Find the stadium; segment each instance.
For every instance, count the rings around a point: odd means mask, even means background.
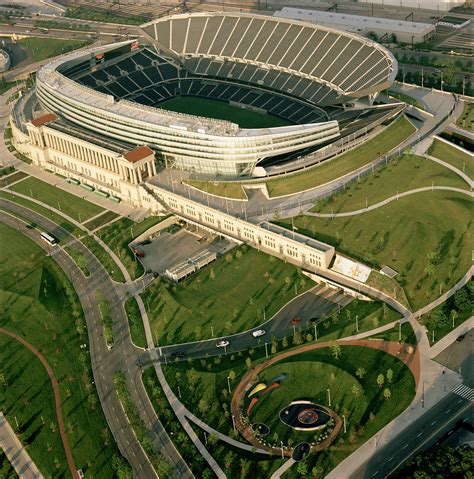
[[[378,120],[394,112],[393,105],[377,104],[378,93],[392,85],[397,73],[397,63],[391,54],[378,44],[353,34],[302,22],[258,15],[229,13],[191,13],[165,17],[142,26],[148,46],[141,46],[133,40],[71,53],[42,67],[37,74],[36,96],[42,111],[57,115],[56,123],[70,126],[124,147],[149,146],[164,166],[206,175],[229,177],[266,175],[266,167],[283,162],[290,162],[363,128],[368,128]],[[200,116],[186,113],[186,102],[179,112],[166,104],[184,98],[195,99]],[[227,105],[231,110],[226,119],[212,118],[214,104]],[[247,125],[232,120],[239,117],[238,110],[254,116],[255,120]]]

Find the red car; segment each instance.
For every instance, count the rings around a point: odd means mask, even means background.
[[[295,326],[295,325],[299,324],[302,320],[302,318],[300,317],[296,317],[291,320],[291,325]]]

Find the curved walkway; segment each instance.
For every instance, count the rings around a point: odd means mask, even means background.
[[[474,187],[474,182],[468,175],[451,164],[425,153],[423,156],[424,157],[443,166],[452,171],[455,173],[467,183],[471,189]]]
[[[29,349],[39,360],[45,369],[50,379],[53,388],[55,403],[55,407],[61,439],[67,460],[69,471],[74,479],[79,479],[79,478],[67,437],[61,412],[61,401],[59,389],[59,384],[52,369],[44,357],[34,346],[18,335],[10,331],[0,327],[0,333],[8,336],[19,342]]]
[[[474,193],[464,189],[454,187],[438,186],[423,187],[411,190],[394,195],[382,201],[368,207],[348,212],[336,213],[322,213],[306,212],[305,215],[315,217],[328,218],[347,217],[359,215],[379,208],[399,199],[406,196],[423,192],[434,191],[450,191],[465,194],[471,197],[474,197]]]

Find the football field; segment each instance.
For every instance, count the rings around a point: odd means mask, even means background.
[[[194,97],[184,96],[171,99],[159,104],[157,107],[172,111],[222,120],[230,121],[236,123],[242,128],[266,128],[291,125],[292,123],[276,116],[262,113],[248,109],[235,106],[223,101]]]

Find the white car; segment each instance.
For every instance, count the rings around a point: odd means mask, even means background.
[[[223,340],[221,341],[219,341],[216,345],[216,347],[220,348],[229,346],[229,341]]]
[[[258,337],[262,336],[266,334],[266,331],[262,329],[258,330],[257,330],[253,332],[252,333],[253,337],[257,338]]]

